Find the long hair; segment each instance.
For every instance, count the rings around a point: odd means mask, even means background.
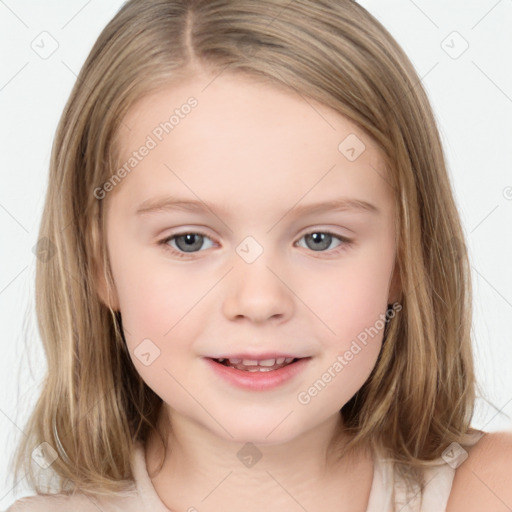
[[[362,129],[382,149],[395,199],[397,254],[402,310],[387,323],[384,343],[375,366],[365,384],[340,411],[348,431],[354,435],[348,447],[370,445],[380,449],[398,463],[418,471],[453,442],[463,443],[473,415],[476,388],[471,341],[471,285],[467,250],[447,171],[441,142],[429,101],[411,62],[387,30],[363,7],[347,0],[129,0],[102,31],[81,70],[61,118],[52,149],[48,186],[38,239],[47,249],[36,265],[36,314],[48,365],[47,374],[35,408],[24,429],[25,434],[17,450],[15,475],[27,472],[32,488],[43,491],[30,458],[35,448],[57,455],[51,466],[63,491],[75,489],[98,494],[121,493],[132,486],[130,459],[135,441],[145,442],[154,430],[168,449],[156,422],[163,401],[140,378],[125,347],[120,314],[98,298],[98,281],[103,278],[111,291],[115,289],[106,248],[103,202],[93,192],[112,177],[120,165],[117,138],[127,111],[143,96],[193,76],[197,70],[207,70],[213,77],[223,72],[238,73],[305,96],[334,109]]]

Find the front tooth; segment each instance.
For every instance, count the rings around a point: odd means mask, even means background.
[[[242,361],[241,359],[237,359],[235,358],[231,359],[230,357],[229,361],[230,363],[235,365],[241,363]]]
[[[281,358],[276,359],[276,363],[278,364],[282,364],[285,360],[285,358],[283,357]]]
[[[285,361],[284,362],[288,364],[288,363],[292,362],[294,358],[285,358]]]
[[[274,359],[266,359],[268,360],[263,360],[259,361],[259,365],[264,367],[268,367],[272,366],[276,364],[276,360]]]
[[[242,362],[243,365],[248,366],[256,366],[258,365],[258,361],[256,360],[250,360],[244,359]]]

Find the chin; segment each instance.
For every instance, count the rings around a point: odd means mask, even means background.
[[[258,418],[257,422],[248,416],[244,418],[234,418],[230,422],[226,416],[221,425],[230,433],[228,434],[220,425],[215,425],[215,433],[227,441],[241,444],[250,443],[257,445],[277,445],[286,443],[293,440],[303,432],[305,428],[300,428],[290,417],[286,418],[286,414],[282,414],[278,416],[268,415],[268,418]]]

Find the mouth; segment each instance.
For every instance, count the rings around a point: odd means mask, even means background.
[[[290,354],[265,353],[260,355],[238,354],[215,358],[206,356],[205,360],[216,376],[231,385],[247,391],[254,391],[261,392],[275,389],[298,378],[308,367],[312,357],[296,357]]]
[[[207,358],[214,362],[224,366],[247,372],[266,372],[278,370],[287,366],[292,365],[303,359],[310,359],[308,358],[286,357],[281,356],[272,358],[267,356],[265,359],[249,359],[236,357],[218,358]]]

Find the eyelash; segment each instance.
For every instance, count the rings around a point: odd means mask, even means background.
[[[171,235],[158,242],[158,245],[161,245],[165,251],[169,251],[174,255],[180,258],[190,259],[195,254],[203,251],[199,251],[188,253],[182,252],[175,249],[168,245],[168,242],[175,238],[189,234],[201,235],[202,236],[211,239],[207,234],[201,231],[188,231]],[[304,234],[299,240],[310,234],[317,233],[330,235],[342,242],[337,248],[329,251],[311,251],[313,252],[334,254],[335,255],[346,250],[351,246],[353,241],[328,230],[314,230]]]

